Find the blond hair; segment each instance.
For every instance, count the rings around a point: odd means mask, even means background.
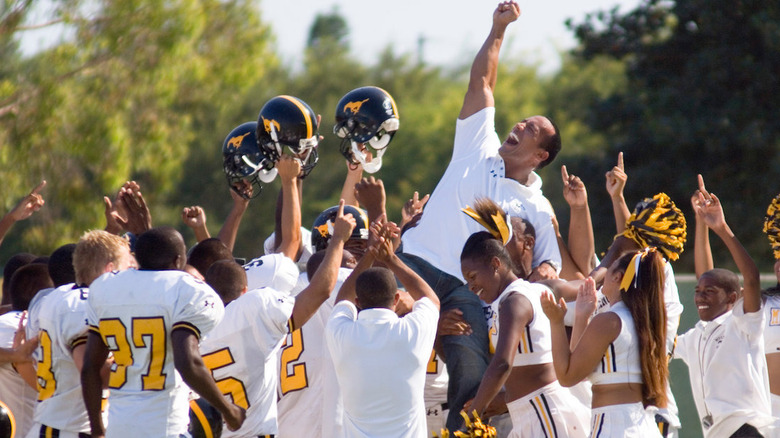
[[[87,232],[80,238],[73,255],[73,263],[78,284],[88,285],[95,279],[104,273],[106,267],[110,262],[117,266],[123,257],[129,253],[129,242],[125,239],[121,237],[102,230],[92,230]]]

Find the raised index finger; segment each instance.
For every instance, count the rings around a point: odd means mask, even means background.
[[[624,165],[623,152],[619,152],[617,164],[617,166],[620,170],[624,170]]]
[[[705,187],[703,178],[701,174],[698,174],[697,176],[699,188],[699,191],[706,197],[704,198],[709,198],[709,193],[707,192]]]
[[[337,218],[340,218],[344,216],[344,209],[345,203],[344,199],[340,199],[339,203],[339,207],[337,213]]]
[[[567,169],[565,165],[564,164],[561,168],[561,173],[563,182],[565,185],[568,184],[569,179],[569,175],[567,171]]]
[[[31,192],[31,194],[35,194],[36,195],[46,186],[47,182],[46,180],[42,180]]]

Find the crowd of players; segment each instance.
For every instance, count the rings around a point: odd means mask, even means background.
[[[570,208],[570,228],[565,242],[536,171],[554,160],[562,145],[557,127],[546,117],[534,116],[517,123],[502,143],[494,129],[494,94],[499,54],[506,28],[521,15],[517,2],[505,1],[494,10],[492,30],[473,62],[468,90],[458,119],[451,161],[431,197],[415,195],[404,205],[398,225],[388,220],[383,182],[363,173],[376,173],[400,121],[392,96],[378,87],[361,87],[347,93],[337,105],[335,131],[348,165],[339,205],[321,212],[310,229],[302,228],[301,195],[303,181],[317,165],[320,118],[301,98],[277,95],[262,107],[258,121],[238,125],[225,139],[222,158],[234,205],[216,238],[209,235],[204,210],[197,206],[183,208],[182,219],[198,240],[189,252],[182,236],[171,227],[154,227],[138,183],[126,182],[114,199],[104,198],[107,228],[86,232],[77,243],[64,245],[45,258],[23,253],[4,261],[0,340],[0,436],[33,437],[258,437],[427,437],[433,433],[460,436],[582,437],[677,436],[681,427],[668,379],[668,360],[684,359],[705,437],[780,437],[780,261],[774,264],[779,286],[761,291],[757,267],[726,223],[723,206],[699,176],[691,201],[695,214],[696,307],[701,321],[687,333],[676,335],[682,310],[671,266],[687,240],[685,217],[664,193],[643,200],[630,212],[622,193],[627,180],[622,154],[605,179],[616,221],[616,238],[601,260],[597,259],[586,189],[581,180],[562,167],[563,195]],[[264,254],[247,262],[235,258],[232,249],[245,211],[264,183],[281,180],[274,234],[265,241]],[[44,206],[44,181],[0,220],[0,236]],[[710,229],[725,243],[742,277],[714,266],[709,246]],[[769,207],[764,229],[780,260],[780,195]]]

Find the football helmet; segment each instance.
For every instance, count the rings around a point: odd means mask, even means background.
[[[317,116],[305,102],[293,96],[282,95],[270,99],[262,108],[258,118],[256,135],[260,149],[275,165],[282,153],[285,145],[301,164],[301,178],[307,176],[315,166],[318,160],[317,148],[319,139]]]
[[[332,236],[335,219],[338,213],[339,206],[333,206],[323,211],[315,220],[312,226],[311,233],[311,241],[315,251],[326,249]],[[356,221],[356,225],[351,234],[350,240],[359,240],[368,241],[369,223],[367,213],[363,210],[350,205],[344,205],[344,215],[352,214]]]
[[[249,198],[246,192],[236,188],[246,181],[252,185],[252,197],[259,195],[262,190],[261,182],[270,183],[275,178],[277,171],[274,167],[275,163],[268,159],[259,146],[256,137],[257,122],[246,122],[233,129],[224,140],[222,148],[223,158],[223,167],[229,186],[237,193],[245,198]]]
[[[190,401],[190,408],[189,415],[190,421],[188,431],[192,438],[217,438],[221,436],[223,425],[222,417],[219,411],[202,398],[198,398]]]
[[[370,173],[374,173],[380,169],[382,164],[382,158],[390,141],[399,127],[399,117],[397,107],[391,95],[381,88],[370,86],[366,86],[352,90],[341,98],[336,109],[336,123],[334,127],[334,134],[343,139],[340,150],[347,160],[354,165],[362,164],[364,170]],[[368,162],[366,158],[370,151],[373,155],[372,161]],[[367,150],[369,145],[374,151]]]
[[[14,438],[16,431],[16,423],[15,418],[13,414],[6,404],[0,401],[0,438]]]

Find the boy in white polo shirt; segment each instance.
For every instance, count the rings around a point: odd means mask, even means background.
[[[697,220],[701,220],[725,242],[744,280],[743,293],[739,299],[739,279],[733,272],[722,269],[711,269],[700,276],[694,298],[701,321],[693,328],[678,337],[678,344],[673,356],[683,359],[689,367],[691,387],[705,437],[763,437],[762,432],[772,423],[766,362],[764,352],[763,329],[764,325],[758,268],[726,223],[721,204],[716,196],[707,192],[700,179],[698,199],[694,204]]]
[[[374,246],[366,253],[339,292],[335,306],[326,327],[326,339],[336,371],[337,380],[342,392],[344,408],[344,437],[384,436],[427,437],[424,391],[426,370],[435,338],[439,311],[439,301],[434,291],[393,253],[391,237],[386,234],[378,249]],[[411,312],[400,318],[394,313],[399,297],[393,273],[416,301]],[[376,255],[387,268],[370,268]]]

